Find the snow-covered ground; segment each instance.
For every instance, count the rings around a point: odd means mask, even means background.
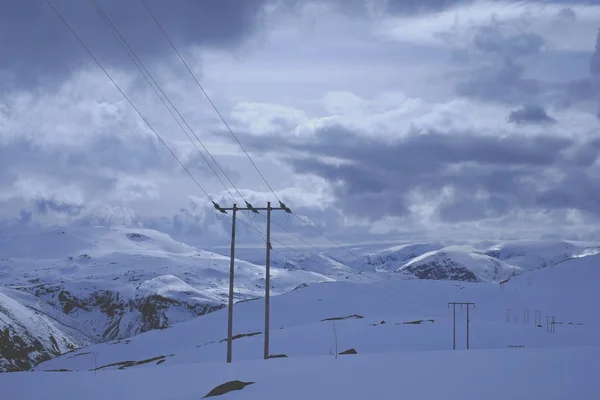
[[[10,399],[54,398],[59,399],[99,398],[188,399],[201,398],[215,386],[231,380],[256,382],[240,391],[228,393],[226,399],[287,398],[291,399],[328,398],[360,399],[409,397],[414,398],[485,399],[528,398],[561,399],[572,398],[590,400],[600,398],[600,374],[595,366],[600,355],[600,321],[597,314],[600,298],[597,293],[597,283],[600,278],[600,254],[572,259],[514,277],[502,288],[494,284],[427,280],[403,280],[396,274],[388,275],[389,279],[367,284],[340,282],[315,283],[272,298],[271,333],[271,354],[286,354],[288,358],[263,360],[263,300],[240,302],[234,308],[234,334],[239,335],[233,342],[233,364],[225,364],[226,310],[221,310],[164,329],[147,332],[125,340],[105,343],[74,351],[41,364],[32,372],[4,374],[0,377],[0,386]],[[465,308],[457,307],[456,335],[457,351],[452,350],[452,309],[446,304],[453,301],[476,303],[470,310],[470,350],[465,350]],[[555,317],[555,333],[547,332],[546,317]],[[358,354],[334,356],[339,352],[354,348]],[[44,372],[50,370],[65,370],[70,372]],[[529,324],[523,321],[529,313]]]
[[[13,229],[0,232],[0,333],[5,339],[0,347],[0,370],[22,370],[72,349],[95,343],[123,340],[144,332],[166,328],[220,309],[225,305],[228,288],[229,260],[226,252],[207,251],[179,242],[160,232],[147,229],[99,228]],[[277,249],[272,254],[272,292],[275,296],[294,291],[274,303],[274,323],[285,318],[290,309],[295,309],[293,318],[272,336],[274,349],[292,334],[299,347],[286,350],[292,354],[325,354],[319,346],[300,345],[310,338],[326,342],[332,327],[319,323],[320,319],[362,312],[373,316],[368,325],[359,325],[366,338],[373,334],[372,324],[390,320],[392,324],[378,324],[377,330],[393,336],[397,309],[412,310],[403,319],[434,319],[436,326],[446,324],[438,301],[430,302],[448,290],[472,291],[474,299],[489,286],[463,284],[467,282],[495,283],[525,272],[551,266],[574,257],[598,253],[596,244],[558,241],[502,242],[455,241],[445,243],[435,242],[357,245],[342,249],[333,247],[317,253],[311,249]],[[239,248],[236,262],[235,301],[259,299],[264,294],[264,249]],[[190,322],[191,329],[202,332],[203,342],[192,344],[178,337],[172,340],[185,348],[199,346],[195,360],[217,359],[221,339],[224,311],[206,318],[199,327]],[[235,306],[245,315],[252,315],[252,321],[236,326],[240,333],[260,332],[260,299]],[[333,306],[320,299],[332,297],[344,301],[348,307],[323,314]],[[408,330],[402,346],[391,346],[399,350],[423,348],[408,337],[412,334]],[[433,338],[426,348],[443,348],[444,338]],[[290,302],[299,299],[307,309],[300,311]],[[365,347],[376,349],[378,339]],[[418,337],[429,327],[413,332]],[[251,358],[242,351],[238,356]],[[259,335],[248,339],[260,341]],[[313,285],[320,282],[331,282],[325,285]],[[19,343],[19,351],[12,350]]]
[[[229,275],[229,257],[201,250],[174,240],[167,235],[151,229],[100,228],[78,229],[12,229],[0,232],[0,333],[6,339],[0,347],[0,370],[26,369],[40,361],[62,353],[71,348],[113,339],[123,339],[145,331],[165,327],[221,308],[226,301]],[[264,293],[264,267],[241,260],[236,260],[235,300],[254,298]],[[310,271],[291,271],[273,268],[271,281],[273,294],[286,292],[303,283],[329,281],[330,277]],[[10,350],[20,342],[21,351]]]
[[[523,346],[533,348],[600,345],[600,324],[595,307],[600,306],[596,283],[600,276],[600,255],[566,261],[556,266],[538,270],[513,278],[502,291],[499,285],[398,279],[367,284],[334,282],[310,285],[273,298],[271,308],[271,353],[290,356],[323,356],[335,353],[336,339],[339,352],[352,348],[361,353],[374,353],[447,349],[451,343],[452,325],[452,310],[448,308],[447,302],[474,302],[476,308],[470,308],[470,349],[505,349],[509,346]],[[165,329],[148,332],[122,341],[104,343],[58,357],[39,365],[36,370],[58,369],[87,370],[120,362],[145,360],[165,355],[165,364],[217,361],[225,358],[227,310],[221,310]],[[234,308],[234,335],[245,335],[233,341],[234,360],[260,358],[262,354],[264,304],[260,299],[237,304]],[[461,349],[465,342],[465,309],[457,308],[457,344]],[[546,333],[546,316],[556,316],[556,333]],[[540,311],[540,327],[535,326],[536,311]],[[529,309],[529,324],[523,321]],[[507,323],[508,309],[511,314]]]
[[[14,400],[55,399],[68,400],[133,399],[156,400],[187,400],[200,399],[216,386],[228,381],[237,380],[254,383],[239,391],[234,391],[218,397],[229,400],[278,399],[295,400],[320,399],[338,399],[351,400],[408,398],[417,400],[479,400],[534,399],[557,400],[573,399],[582,400],[597,400],[600,396],[597,361],[600,357],[600,347],[582,348],[489,350],[473,351],[437,351],[402,354],[396,353],[332,357],[312,357],[238,362],[228,365],[221,363],[206,363],[156,366],[123,371],[14,373],[0,375],[0,388],[3,398]]]

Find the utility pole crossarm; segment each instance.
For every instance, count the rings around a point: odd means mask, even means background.
[[[266,207],[236,207],[237,212],[238,211],[267,211],[270,210]],[[272,211],[285,211],[289,213],[292,211],[288,208],[277,207],[273,207],[269,209]],[[228,211],[232,211],[234,207],[220,207],[221,210]]]

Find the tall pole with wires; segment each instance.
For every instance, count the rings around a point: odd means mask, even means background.
[[[233,294],[234,288],[233,284],[234,280],[235,250],[235,216],[237,211],[250,211],[258,215],[260,211],[267,211],[267,228],[266,251],[266,265],[265,288],[265,316],[264,320],[265,324],[264,341],[264,358],[269,359],[269,348],[270,298],[270,253],[272,249],[270,233],[271,211],[281,210],[291,214],[291,211],[284,203],[280,202],[280,207],[272,207],[269,201],[266,208],[253,207],[250,203],[246,203],[246,207],[238,207],[234,203],[232,208],[221,208],[222,211],[232,211],[232,227],[231,246],[229,296],[227,352],[227,362],[230,363],[232,356],[233,316]]]
[[[232,327],[233,319],[233,300],[234,278],[234,271],[235,249],[235,235],[236,221],[237,205],[233,203],[232,212],[232,224],[231,239],[230,262],[229,290],[228,303],[228,330],[227,353],[227,363],[231,363],[232,359],[232,337],[233,325]]]
[[[266,251],[265,274],[265,297],[264,340],[264,359],[268,359],[270,355],[269,352],[269,335],[270,329],[269,325],[270,321],[270,256],[271,248],[270,237],[271,209],[271,202],[267,202],[267,217],[266,240]]]
[[[145,1],[147,0],[140,0],[140,1],[167,41],[195,83],[203,94],[230,134],[237,143],[265,184],[278,202],[283,205],[281,200],[255,162],[250,154],[246,149],[225,119],[192,70],[179,51],[161,23],[155,14]],[[363,259],[350,250],[334,240],[316,227],[311,223],[296,214],[291,214],[303,224],[308,227],[324,238],[355,258],[362,261]],[[273,223],[300,240],[307,244],[307,242],[291,232],[286,228],[273,222]],[[309,246],[319,251],[315,246],[309,244]],[[425,292],[420,292],[425,296],[428,296]],[[392,290],[393,286],[387,286]]]

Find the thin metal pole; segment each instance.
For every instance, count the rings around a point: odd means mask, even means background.
[[[231,242],[230,265],[229,289],[228,310],[228,326],[227,349],[227,363],[231,363],[232,359],[232,344],[233,326],[232,328],[233,320],[233,302],[234,280],[234,271],[235,249],[235,236],[236,214],[237,208],[236,204],[233,204],[232,215],[232,227]]]
[[[271,204],[269,201],[267,204],[267,217],[266,240],[266,267],[265,290],[265,316],[264,339],[264,359],[268,359],[270,354],[269,353],[269,334],[270,330],[269,326],[270,314],[270,253],[271,247],[270,236],[271,214]]]

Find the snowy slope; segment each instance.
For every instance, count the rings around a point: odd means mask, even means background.
[[[75,346],[123,339],[155,329],[163,329],[222,308],[225,304],[228,285],[229,260],[227,256],[203,250],[174,240],[167,235],[152,229],[107,228],[31,229],[0,231],[0,281],[11,300],[50,319],[59,331]],[[520,272],[521,263],[528,270],[576,255],[593,253],[598,249],[589,243],[551,242],[498,243],[461,241],[444,243],[436,242],[356,245],[345,249],[329,248],[318,254],[308,248],[295,251],[277,249],[272,254],[272,294],[279,295],[310,283],[340,281],[340,298],[354,298],[368,308],[372,298],[361,299],[360,283],[369,283],[368,290],[389,301],[399,291],[420,289],[421,282],[404,282],[409,277],[417,277],[459,281],[496,282]],[[261,297],[264,292],[264,249],[241,249],[236,260],[235,298],[239,301]],[[209,342],[223,339],[222,332],[217,335],[203,325],[202,329],[208,329]],[[236,306],[261,308],[259,300]],[[414,298],[400,298],[393,301],[412,302]],[[388,274],[400,267],[403,274]],[[414,318],[421,318],[422,309]],[[260,323],[253,329],[260,331]]]
[[[496,285],[441,281],[395,280],[370,284],[335,282],[315,284],[272,298],[271,309],[271,354],[285,354],[289,357],[326,356],[354,347],[359,354],[372,353],[407,352],[449,349],[452,343],[452,311],[446,304],[452,301],[473,301],[477,307],[470,309],[471,349],[505,349],[511,346],[538,348],[600,346],[600,323],[594,315],[600,302],[595,283],[600,277],[600,256],[589,256],[513,278],[503,291]],[[224,360],[226,352],[226,311],[222,310],[158,331],[148,332],[122,341],[95,345],[72,355],[62,356],[40,364],[35,370],[66,370],[114,369],[130,363],[152,360],[151,364],[170,365]],[[233,361],[262,358],[263,301],[257,300],[237,304],[234,311],[234,335],[240,335],[233,342]],[[457,307],[457,349],[465,346],[465,310]],[[534,324],[536,310],[544,322],[546,316],[556,316],[556,333],[550,333]],[[523,319],[515,323],[513,316],[522,316],[530,309],[530,320],[527,325]],[[512,310],[511,318],[507,320],[507,310]],[[526,278],[532,277],[533,284]]]
[[[528,270],[532,270],[554,265],[565,260],[582,255],[596,254],[600,253],[600,247],[596,244],[581,242],[573,242],[553,240],[532,241],[516,241],[501,243],[492,246],[485,251],[485,254],[497,259],[522,268]]]
[[[403,243],[391,246],[387,244],[372,244],[322,248],[320,253],[310,248],[298,248],[293,251],[282,249],[272,255],[273,265],[290,270],[306,270],[315,271],[337,279],[348,279],[360,282],[381,279],[377,274],[402,270],[406,265],[403,276],[412,278],[420,276],[424,278],[475,281],[500,281],[517,273],[549,266],[573,257],[600,253],[600,246],[596,243],[540,240],[542,241],[515,241],[499,242],[468,240],[459,241]],[[257,263],[264,259],[264,248],[236,251],[240,258]],[[444,266],[455,268],[454,272]],[[418,268],[417,263],[422,267]]]
[[[451,250],[438,250],[426,253],[411,260],[396,270],[396,272],[408,274],[412,274],[421,279],[450,280],[472,282],[498,282],[522,273],[522,269],[491,257],[487,255],[471,252]]]
[[[87,343],[126,338],[139,333],[168,326],[221,308],[226,300],[229,275],[229,258],[204,251],[176,241],[162,233],[146,229],[104,228],[31,230],[3,232],[0,238],[0,281],[6,289],[13,289],[4,303],[10,302],[12,309],[18,305],[48,316],[59,324],[58,330],[70,329],[80,332],[71,344],[78,347]],[[240,300],[261,296],[264,291],[264,267],[237,259],[236,264],[235,299]],[[289,271],[273,268],[271,280],[274,295],[291,290],[303,283],[329,281],[329,277],[309,271]],[[12,326],[21,326],[20,320],[14,320],[7,313],[5,320],[12,320]],[[31,337],[38,337],[37,332],[31,331]],[[54,348],[49,354],[57,354]]]
[[[439,242],[433,242],[431,243],[416,243],[404,244],[386,248],[366,255],[362,261],[361,268],[372,268],[378,271],[384,271],[391,272],[396,270],[408,262],[426,253],[444,248],[446,245]],[[357,265],[357,261],[354,261],[353,265]]]
[[[397,353],[341,356],[337,359],[329,356],[233,362],[230,366],[224,363],[201,363],[169,366],[166,362],[158,366],[111,371],[83,372],[26,372],[0,375],[0,386],[7,399],[23,400],[28,399],[71,400],[138,399],[151,400],[200,399],[218,385],[235,380],[253,383],[238,391],[234,391],[214,398],[232,400],[284,399],[288,400],[327,399],[361,400],[370,399],[390,399],[507,400],[525,400],[534,399],[557,400],[573,399],[582,400],[597,400],[600,396],[598,381],[597,361],[600,357],[600,347],[536,349],[513,349],[470,351],[437,351],[402,354]]]
[[[241,336],[233,342],[233,364],[225,364],[225,344],[218,341],[225,336],[226,313],[219,311],[158,331],[147,332],[124,341],[92,346],[41,364],[35,371],[0,375],[2,394],[11,399],[118,399],[141,398],[147,400],[200,399],[218,385],[234,380],[253,383],[241,390],[228,393],[222,398],[245,399],[284,398],[294,400],[340,398],[348,400],[407,398],[424,399],[529,399],[533,398],[594,400],[600,398],[597,364],[600,353],[600,324],[595,313],[600,303],[596,285],[600,276],[600,256],[588,256],[513,277],[502,291],[497,285],[439,281],[391,279],[377,284],[331,283],[313,284],[272,299],[272,353],[286,353],[289,358],[262,360],[262,335]],[[235,334],[259,332],[262,327],[262,300],[237,303],[234,314]],[[471,350],[464,350],[464,309],[457,308],[457,350],[452,352],[452,309],[447,308],[447,301],[472,301],[476,307],[470,309]],[[533,310],[541,310],[541,317],[555,316],[557,322],[555,334],[533,324]],[[523,315],[528,310],[532,310],[531,323],[507,321],[506,314]],[[353,347],[359,354],[335,356],[336,342],[339,352]],[[79,372],[42,372],[62,368]],[[342,317],[334,320],[322,320],[329,317]]]
[[[0,371],[16,371],[30,368],[40,362],[80,346],[91,343],[83,335],[55,320],[48,315],[36,311],[11,298],[11,290],[0,287]]]

